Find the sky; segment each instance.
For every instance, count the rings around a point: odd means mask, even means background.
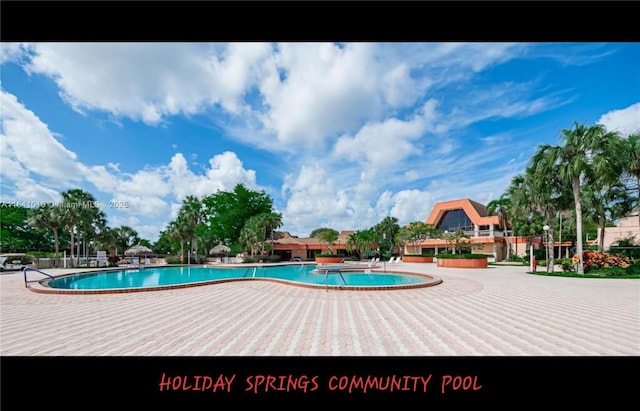
[[[283,230],[305,238],[319,226],[342,230],[365,230],[391,215],[401,224],[425,220],[436,202],[466,198],[485,204],[502,196],[514,176],[523,172],[539,144],[561,144],[560,132],[577,124],[601,125],[624,136],[640,131],[640,43],[517,43],[359,42],[353,43],[305,42],[279,43],[84,42],[4,43],[0,43],[0,201],[26,206],[61,202],[61,193],[75,187],[89,192],[99,201],[111,227],[127,225],[152,242],[175,217],[186,195],[204,196],[233,189],[238,183],[271,196],[275,211],[283,215]]]

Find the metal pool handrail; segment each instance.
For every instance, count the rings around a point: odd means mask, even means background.
[[[35,271],[48,277],[51,279],[55,278],[49,274],[34,268],[30,267],[24,267],[23,269],[23,273],[24,277],[25,287],[28,287],[28,283],[34,282],[38,282],[41,280],[32,280],[28,281],[27,278],[27,271]]]
[[[328,292],[328,275],[330,272],[339,274],[343,282],[346,286],[346,282],[344,278],[340,269],[341,268],[326,268],[325,271],[325,291]]]

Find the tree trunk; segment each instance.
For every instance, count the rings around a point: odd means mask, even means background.
[[[59,255],[58,257],[59,251],[59,239],[58,232],[56,228],[54,228],[53,230],[52,228],[54,238],[55,254],[54,263],[54,267],[58,268],[59,266]]]
[[[75,239],[73,229],[71,229],[70,232],[70,253],[71,251],[70,260],[70,267],[74,267],[74,243]]]
[[[555,260],[554,255],[554,227],[553,229],[554,214],[552,210],[547,212],[547,217],[549,221],[549,229],[547,233],[547,256],[548,254],[547,271],[549,273],[553,273],[554,271]]]
[[[600,221],[599,230],[599,238],[598,251],[600,252],[604,252],[604,237],[605,233],[606,219],[605,217],[601,217]]]
[[[504,234],[505,234],[506,243],[507,247],[506,254],[506,261],[509,261],[510,257],[510,245],[508,232],[505,228]]]
[[[583,243],[582,236],[583,230],[582,223],[582,204],[580,190],[580,181],[579,177],[574,178],[572,186],[576,212],[576,231],[577,235],[576,242],[576,253],[578,256],[578,263],[576,267],[576,272],[579,274],[584,274],[583,259]]]

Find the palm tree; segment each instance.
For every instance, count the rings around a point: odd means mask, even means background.
[[[531,164],[525,171],[525,180],[529,187],[529,191],[528,195],[533,209],[544,216],[548,227],[546,244],[548,257],[547,272],[553,272],[555,264],[554,251],[555,247],[554,242],[554,224],[556,211],[565,209],[569,200],[567,197],[567,191],[563,182],[559,177],[558,161],[553,152],[553,147],[549,145],[540,145],[531,160]]]
[[[245,224],[240,231],[240,235],[238,240],[243,247],[245,247],[251,251],[251,256],[254,257],[255,256],[256,246],[264,241],[265,236],[264,227],[259,219],[258,215],[249,218]],[[262,249],[261,252],[262,255]]]
[[[604,234],[607,221],[613,221],[628,214],[633,208],[633,202],[625,186],[620,182],[616,184],[599,190],[592,185],[586,185],[583,189],[584,208],[586,219],[598,223],[599,237],[598,251],[604,252]]]
[[[41,205],[33,211],[27,223],[39,231],[43,231],[47,229],[51,230],[54,238],[55,255],[54,266],[58,267],[59,259],[59,230],[63,229],[62,216],[58,207],[48,203]]]
[[[379,223],[374,227],[374,229],[379,237],[380,243],[384,243],[388,248],[390,252],[396,247],[395,240],[396,235],[400,228],[398,224],[398,219],[395,217],[387,216]]]
[[[104,213],[96,206],[97,202],[93,195],[81,189],[70,189],[62,193],[63,200],[59,206],[63,224],[69,231],[71,239],[71,260],[73,265],[74,255],[74,242],[76,238],[87,240],[86,236],[92,232],[94,224],[101,224],[105,219]],[[80,243],[77,241],[76,266],[80,251]]]
[[[129,226],[123,225],[112,229],[111,233],[113,236],[116,253],[117,254],[117,250],[120,249],[122,253],[127,249],[138,243],[140,239],[136,230]]]
[[[100,249],[107,250],[110,257],[115,257],[116,253],[116,243],[115,230],[107,226],[103,226],[96,234],[96,239],[97,243],[96,246]]]
[[[179,241],[180,245],[180,255],[184,260],[184,243],[187,239],[191,238],[191,233],[189,224],[187,223],[182,215],[178,215],[178,217],[167,226],[166,232],[168,237],[173,241]]]
[[[193,195],[189,195],[183,200],[183,204],[179,213],[183,216],[184,220],[189,226],[189,231],[192,233],[191,236],[192,245],[196,252],[196,259],[198,259],[199,251],[198,243],[199,235],[199,230],[204,222],[205,218],[205,209],[201,200],[197,197]],[[193,250],[189,250],[190,254]]]
[[[498,215],[501,227],[503,227],[503,234],[507,242],[506,253],[506,260],[510,260],[510,248],[508,232],[508,226],[510,225],[511,199],[504,193],[499,199],[490,201],[487,205],[487,213],[492,216],[495,212]]]
[[[282,214],[274,212],[265,213],[259,214],[261,222],[265,228],[265,232],[270,234],[271,240],[271,253],[273,256],[274,250],[273,243],[273,239],[274,231],[278,229],[278,228],[282,226]]]
[[[624,158],[624,168],[625,174],[628,174],[631,178],[635,178],[637,194],[635,207],[639,210],[638,214],[639,222],[640,224],[640,133],[636,133],[628,136],[624,143],[625,147],[622,152],[626,154]]]
[[[553,172],[553,176],[557,175],[562,183],[571,186],[575,208],[577,237],[576,251],[578,262],[576,271],[580,274],[584,274],[583,259],[583,241],[582,236],[583,224],[582,201],[581,187],[584,182],[589,183],[590,176],[596,176],[605,171],[607,176],[620,171],[621,163],[616,156],[620,156],[619,145],[619,134],[612,132],[608,132],[603,125],[586,126],[575,122],[573,129],[565,129],[561,131],[562,146],[542,145],[539,151],[545,152],[548,157],[545,163],[545,172]]]
[[[355,251],[359,254],[360,258],[363,258],[369,254],[374,248],[377,242],[376,240],[376,236],[373,229],[369,228],[370,229],[357,230],[352,233],[347,239],[345,247],[349,252]]]

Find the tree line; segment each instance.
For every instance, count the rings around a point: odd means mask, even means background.
[[[514,235],[528,236],[544,234],[543,226],[547,226],[548,239],[547,244],[550,260],[546,268],[553,272],[555,232],[564,239],[575,241],[575,254],[579,260],[575,271],[584,275],[583,259],[585,222],[597,224],[600,240],[597,251],[604,251],[604,231],[606,226],[638,209],[640,194],[640,134],[623,135],[618,132],[609,131],[602,125],[586,125],[575,122],[572,128],[561,130],[559,145],[544,144],[539,145],[524,171],[512,178],[509,186],[501,196],[487,205],[488,212],[496,212],[503,222],[508,222]]]
[[[267,249],[266,240],[273,237],[274,231],[282,225],[282,214],[274,212],[272,199],[263,191],[253,191],[238,183],[232,191],[220,191],[202,198],[190,195],[184,199],[178,214],[160,233],[158,240],[154,243],[139,237],[137,231],[128,226],[111,227],[107,225],[105,213],[101,210],[92,194],[80,189],[71,189],[61,193],[62,201],[58,204],[44,203],[32,208],[5,203],[0,208],[1,235],[0,248],[1,252],[48,252],[54,250],[54,259],[59,259],[61,249],[70,251],[71,266],[78,266],[81,255],[90,255],[98,250],[107,250],[112,257],[122,256],[125,250],[136,244],[146,245],[157,254],[177,254],[187,258],[186,252],[192,252],[194,261],[199,261],[207,255],[210,248],[220,243],[228,245],[235,252],[249,250],[262,252]]]
[[[538,146],[524,171],[512,178],[509,186],[499,198],[487,203],[488,215],[498,214],[503,228],[511,227],[511,235],[528,236],[543,234],[542,226],[548,225],[548,242],[551,259],[547,269],[553,271],[554,232],[576,242],[575,252],[580,258],[576,271],[582,274],[583,228],[586,223],[596,223],[600,232],[600,248],[602,252],[605,226],[637,209],[640,196],[640,133],[624,136],[599,125],[588,126],[574,122],[573,128],[561,130],[559,145],[545,144]],[[77,259],[83,251],[104,250],[117,255],[136,243],[147,245],[158,254],[175,254],[184,257],[186,251],[198,261],[216,244],[226,244],[232,254],[249,250],[251,254],[273,252],[269,239],[273,240],[275,232],[282,224],[282,214],[275,212],[272,199],[263,191],[251,190],[239,183],[231,191],[218,191],[200,198],[190,194],[184,199],[177,217],[168,224],[154,244],[139,237],[137,232],[128,226],[111,228],[106,225],[106,216],[100,208],[88,206],[96,203],[93,195],[80,189],[71,189],[62,193],[62,202],[58,205],[44,204],[32,209],[4,204],[0,209],[1,236],[0,249],[4,252],[28,250],[47,251],[53,246],[57,257],[61,243]],[[400,228],[397,217],[388,216],[372,227],[355,231],[347,240],[346,250],[364,256],[374,251],[394,253],[405,243],[418,244],[428,238],[443,238],[443,233],[432,226],[416,220]],[[338,230],[321,226],[309,235],[325,242],[330,251],[338,238]],[[560,222],[563,215],[567,216],[562,227],[556,230],[556,221]]]

